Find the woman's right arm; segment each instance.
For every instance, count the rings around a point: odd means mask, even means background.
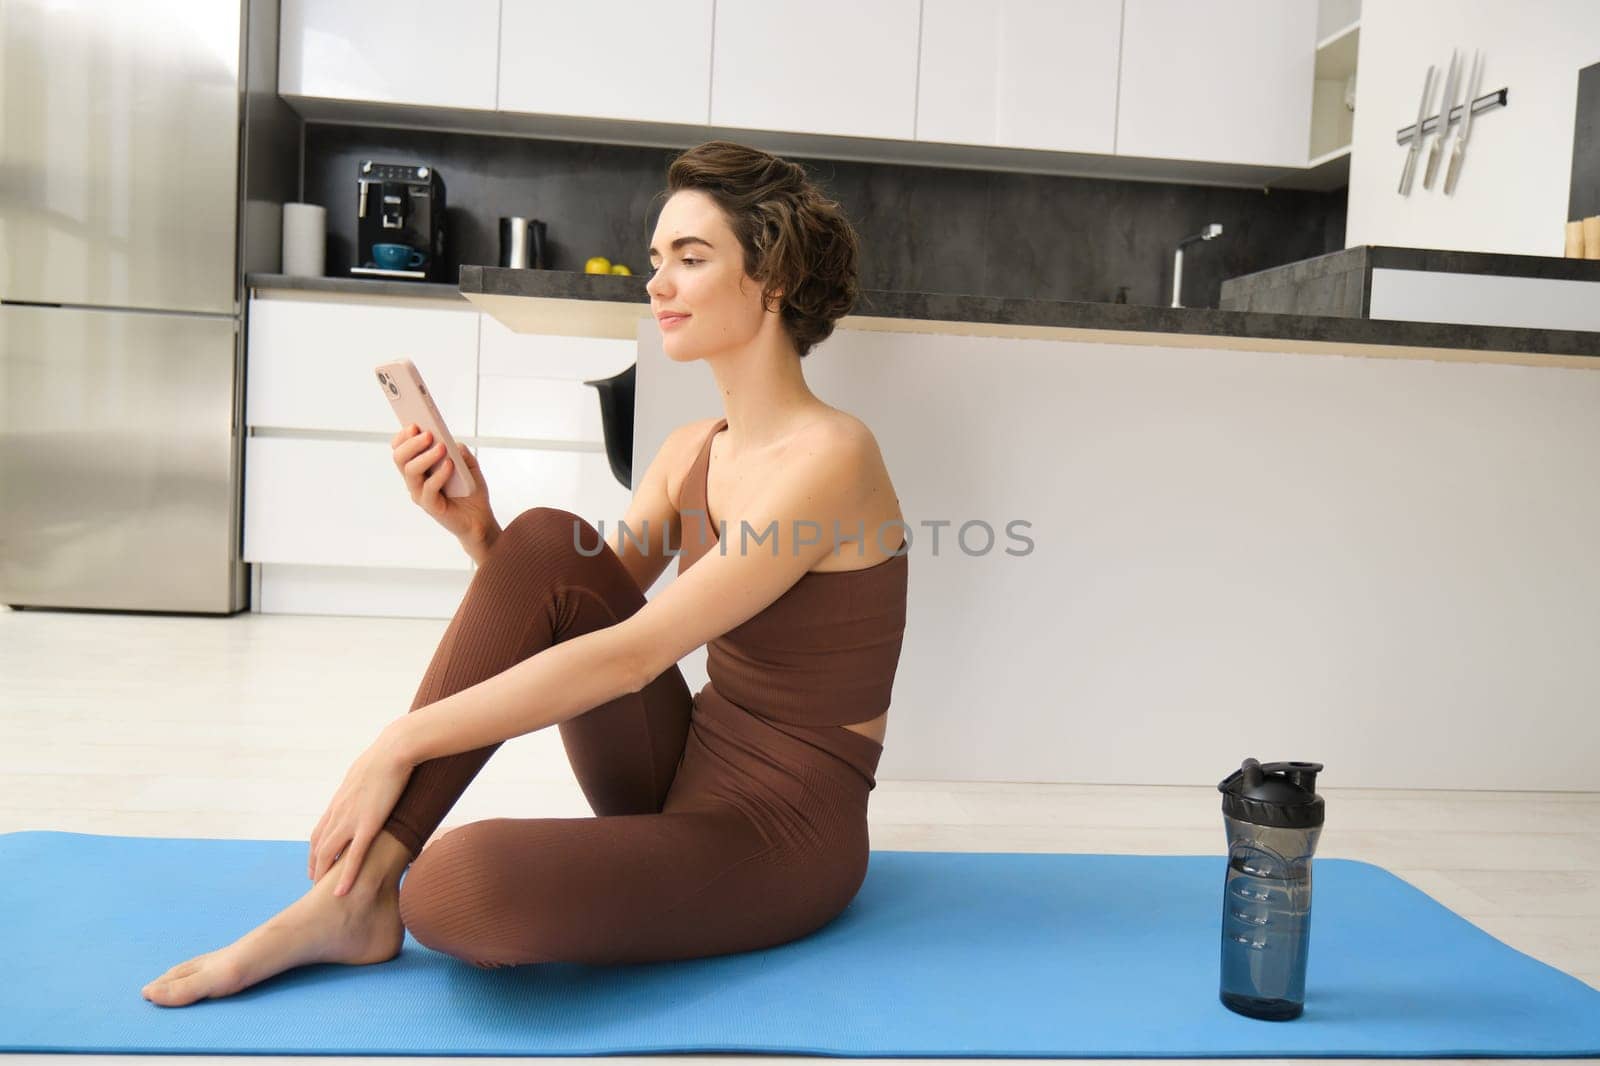
[[[475,455],[463,444],[458,447],[476,485],[473,493],[464,497],[445,497],[442,491],[451,476],[452,466],[442,443],[433,443],[431,434],[409,424],[392,439],[393,461],[400,471],[412,500],[456,537],[469,556],[481,567],[501,531],[490,505],[487,485]],[[436,464],[432,476],[425,476],[428,469]]]
[[[473,560],[475,564],[481,567],[486,559],[501,531],[496,524],[483,536],[469,540],[465,539],[461,540],[462,547]]]

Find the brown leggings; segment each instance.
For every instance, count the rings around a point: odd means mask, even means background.
[[[401,884],[399,912],[418,943],[484,968],[548,961],[600,964],[663,961],[747,951],[781,944],[816,931],[843,911],[864,881],[869,851],[865,810],[882,746],[843,727],[811,727],[771,721],[724,699],[710,683],[694,697],[676,664],[644,687],[558,724],[563,745],[595,818],[493,818],[458,827],[422,847],[499,744],[417,765],[385,826],[414,856]],[[505,529],[475,575],[422,680],[412,711],[467,688],[562,640],[617,623],[646,604],[643,592],[594,527],[570,511],[540,507],[524,512]]]

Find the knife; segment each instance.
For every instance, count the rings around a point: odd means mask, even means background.
[[[1471,74],[1468,79],[1464,113],[1459,133],[1453,145],[1444,183],[1444,192],[1448,195],[1453,194],[1459,172],[1465,146],[1469,136],[1473,118],[1473,103],[1477,95],[1482,74],[1479,52],[1475,50]]]
[[[1439,122],[1436,130],[1437,136],[1430,148],[1424,175],[1423,184],[1425,189],[1431,189],[1436,175],[1442,148],[1449,137],[1449,116],[1455,101],[1460,73],[1458,59],[1458,50],[1453,47],[1451,61],[1440,108]]]
[[[1419,105],[1414,134],[1409,145],[1398,190],[1401,195],[1409,195],[1416,160],[1421,140],[1422,123],[1431,93],[1436,67],[1430,64],[1426,73],[1422,97]]]

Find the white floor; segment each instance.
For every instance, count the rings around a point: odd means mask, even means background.
[[[305,839],[354,758],[389,720],[404,713],[446,621],[244,614],[226,619],[0,609],[0,832],[39,829],[130,835]],[[1399,875],[1509,945],[1600,987],[1600,793],[1385,791],[1318,787],[1330,807],[1317,855],[1371,861]],[[1165,854],[1225,854],[1219,794],[1214,787],[1028,785],[881,780],[869,804],[874,849],[990,850]],[[445,821],[445,827],[489,816],[589,816],[553,730],[518,738],[498,752]],[[10,1055],[9,1062],[60,1062],[57,1056]],[[915,721],[892,721],[887,744]],[[162,1056],[92,1056],[147,1062]],[[730,1057],[673,1056],[711,1064]],[[193,1064],[213,1057],[181,1056],[170,1061]]]

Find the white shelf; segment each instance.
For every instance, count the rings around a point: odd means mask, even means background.
[[[1347,143],[1308,161],[1307,167],[1308,171],[1316,171],[1342,158],[1347,159],[1351,151],[1351,145]]]
[[[1306,170],[1281,183],[1284,187],[1329,190],[1348,183],[1350,145],[1353,138],[1353,114],[1344,104],[1345,87],[1357,68],[1360,21],[1359,17],[1324,37],[1316,44],[1312,123]]]
[[[1348,25],[1324,38],[1316,47],[1315,80],[1347,79],[1356,70],[1359,39],[1360,20],[1356,19]]]
[[[1278,188],[1318,191],[1331,191],[1347,185],[1349,181],[1349,165],[1351,146],[1347,143],[1309,160],[1305,170],[1283,178],[1273,185]]]

